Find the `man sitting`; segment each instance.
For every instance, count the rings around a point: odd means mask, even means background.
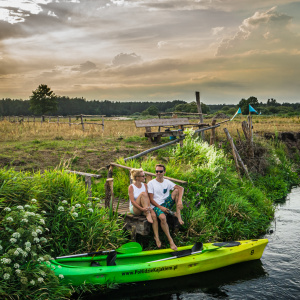
[[[184,224],[184,223],[181,217],[181,211],[183,207],[182,199],[184,188],[176,184],[169,180],[164,178],[166,170],[165,166],[161,164],[157,164],[155,168],[156,178],[152,180],[148,183],[148,190],[150,201],[157,216],[160,220],[162,229],[166,235],[169,241],[171,250],[172,249],[177,251],[177,247],[174,242],[170,234],[165,213],[168,213],[176,202],[176,212],[175,214],[180,224]],[[170,195],[170,192],[172,189],[173,191]]]

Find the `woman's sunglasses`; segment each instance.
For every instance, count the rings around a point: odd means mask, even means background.
[[[165,171],[161,170],[156,170],[156,173],[163,173]]]

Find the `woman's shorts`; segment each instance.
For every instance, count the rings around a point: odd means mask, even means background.
[[[162,206],[167,208],[170,209],[174,206],[175,202],[172,198],[170,194],[161,205]],[[161,214],[164,214],[164,212],[160,209],[158,207],[154,207],[153,209],[155,212],[158,218]]]

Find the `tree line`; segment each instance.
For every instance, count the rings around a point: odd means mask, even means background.
[[[164,102],[126,102],[103,100],[105,101],[94,100],[88,101],[83,98],[70,98],[66,96],[56,96],[52,90],[47,85],[41,84],[32,94],[29,100],[11,99],[8,98],[0,100],[0,116],[6,116],[21,115],[25,116],[36,115],[51,115],[55,116],[62,115],[62,116],[83,114],[90,115],[104,115],[108,116],[117,115],[156,115],[160,112],[175,112],[173,111],[196,113],[198,112],[196,102],[188,103],[182,100],[176,100]],[[256,97],[252,96],[247,99],[241,99],[238,105],[228,104],[218,104],[212,105],[201,103],[202,112],[205,114],[224,113],[231,117],[240,106],[243,114],[249,114],[249,104],[259,113],[265,115],[277,114],[294,115],[299,115],[300,111],[300,103],[278,103],[276,99],[268,99],[267,103],[259,102]]]

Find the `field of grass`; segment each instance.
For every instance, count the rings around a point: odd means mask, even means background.
[[[56,167],[62,162],[68,162],[69,166],[74,170],[98,173],[111,161],[115,161],[122,157],[127,157],[143,151],[153,146],[144,136],[145,128],[136,128],[133,120],[114,120],[108,119],[104,121],[105,127],[103,132],[102,126],[92,125],[85,125],[85,131],[83,131],[81,125],[55,124],[56,123],[25,122],[21,124],[1,120],[0,133],[0,167],[8,166],[13,167],[17,170],[42,170]],[[253,127],[254,134],[263,135],[263,133],[276,133],[285,131],[300,132],[300,121],[299,117],[292,117],[288,118],[276,117],[253,116]],[[233,137],[237,136],[237,128],[242,136],[241,122],[248,119],[246,116],[238,116],[233,121],[224,123],[220,127],[216,129],[216,136],[217,140],[225,140],[225,135],[223,130],[225,126]],[[207,141],[210,137],[210,131],[206,131],[205,136]],[[211,123],[211,119],[205,119],[205,123]],[[169,138],[164,138],[161,142],[167,142]],[[152,128],[153,132],[159,128]],[[224,121],[220,118],[217,122]]]

